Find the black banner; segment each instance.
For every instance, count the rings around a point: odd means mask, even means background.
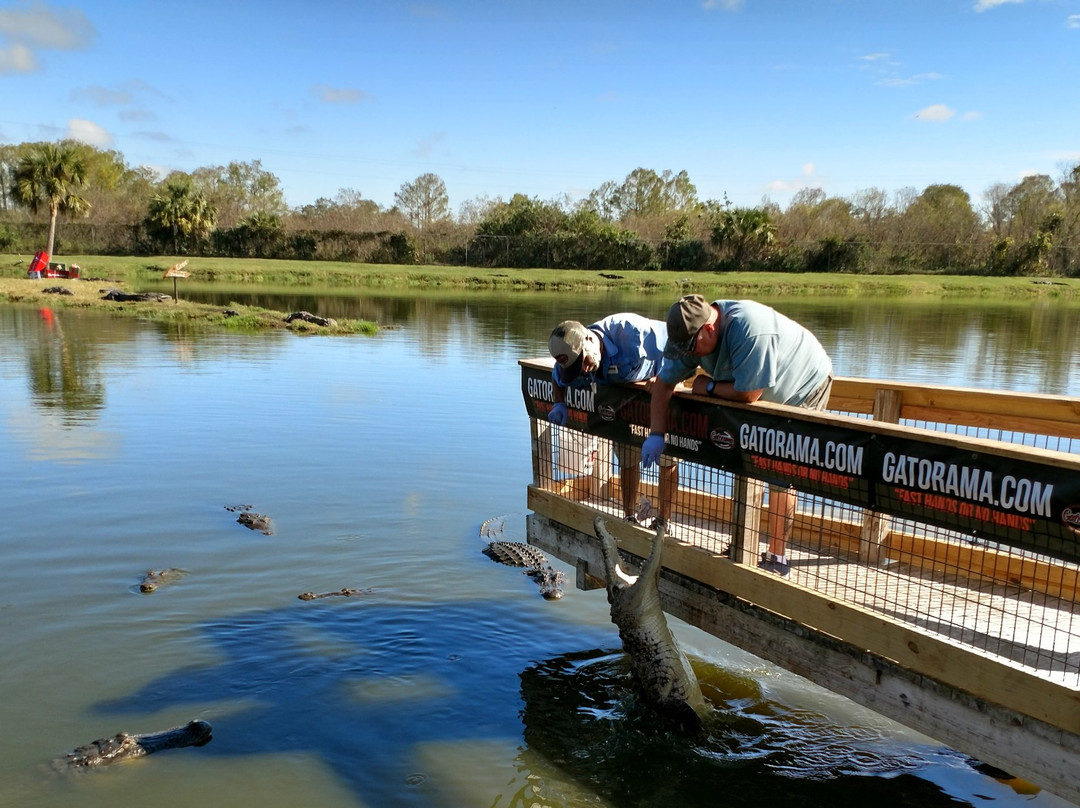
[[[763,409],[733,407],[675,397],[670,404],[665,454],[774,483],[790,485],[801,491],[902,518],[1080,563],[1080,469],[1020,460],[1006,449],[1000,455],[982,443],[963,448],[912,435],[897,436],[866,421],[866,427],[804,421]],[[598,385],[588,388],[565,390],[569,427],[616,441],[640,446],[649,433],[650,397],[643,389],[618,385]],[[523,366],[522,389],[529,416],[545,421],[553,405],[551,371]]]

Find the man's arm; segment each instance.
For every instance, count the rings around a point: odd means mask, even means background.
[[[650,430],[652,434],[657,434],[663,438],[667,430],[668,407],[674,390],[674,385],[667,384],[658,377],[652,381],[650,412]]]
[[[693,393],[697,395],[708,396],[745,403],[751,403],[757,401],[763,393],[763,389],[748,391],[739,391],[735,389],[733,381],[714,381],[712,393],[707,392],[707,385],[714,380],[706,375],[700,375],[694,379],[693,388]]]
[[[561,384],[557,373],[553,370],[553,389],[552,393],[553,403],[552,408],[548,415],[548,420],[552,423],[560,425],[564,425],[568,419],[568,410],[565,404],[565,395],[564,388]]]

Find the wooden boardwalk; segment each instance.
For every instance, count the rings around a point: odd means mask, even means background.
[[[668,442],[680,468],[669,538],[665,542],[660,594],[666,612],[970,755],[1080,802],[1080,399],[837,379],[827,414],[765,404],[722,404],[677,391]],[[530,416],[534,479],[528,490],[528,540],[575,567],[579,587],[597,587],[603,568],[592,520],[603,513],[630,567],[649,554],[654,532],[624,521],[617,460],[647,435],[648,395],[643,386],[609,386],[581,396],[566,428],[548,424],[550,360],[523,360],[523,395]],[[757,567],[766,539],[769,485],[796,489],[799,503],[786,547],[791,572],[785,578]],[[639,494],[656,504],[658,478],[643,472]]]

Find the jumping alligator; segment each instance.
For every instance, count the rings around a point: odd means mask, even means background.
[[[660,602],[658,589],[665,524],[659,520],[656,525],[656,535],[649,558],[645,561],[637,577],[629,576],[621,569],[617,544],[605,525],[603,516],[594,519],[595,534],[601,541],[607,580],[607,591],[612,621],[617,626],[624,650],[630,659],[632,673],[642,698],[660,712],[672,715],[688,728],[700,728],[703,715],[707,707],[695,674],[668,627]]]
[[[138,735],[120,733],[112,737],[100,739],[79,747],[56,762],[59,766],[71,769],[87,769],[144,756],[159,751],[190,746],[203,746],[211,740],[212,728],[209,723],[201,720],[194,720],[185,725],[161,732]]]

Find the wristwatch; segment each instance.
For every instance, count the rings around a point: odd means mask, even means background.
[[[705,389],[707,394],[711,396],[716,384],[716,380],[710,380],[707,384]]]

